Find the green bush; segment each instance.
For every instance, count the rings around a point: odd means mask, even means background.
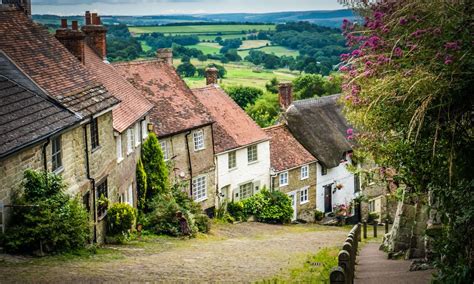
[[[21,207],[15,207],[12,211],[11,222],[12,226],[8,227],[6,233],[3,238],[4,247],[9,252],[40,253],[38,254],[65,252],[81,248],[86,245],[89,237],[89,227],[88,214],[79,201],[63,193],[63,191],[66,187],[61,177],[51,173],[47,173],[30,170],[24,172],[24,180],[22,184],[22,191],[17,194],[13,199],[13,204],[23,206]]]
[[[376,220],[378,220],[379,216],[380,215],[375,212],[372,212],[368,214],[368,218],[367,222],[369,223],[373,223]]]
[[[141,159],[139,159],[137,163],[136,170],[137,190],[138,202],[138,206],[137,206],[139,210],[144,210],[145,208],[146,199],[147,191],[147,175],[144,168],[143,163]]]
[[[315,221],[321,221],[324,217],[324,213],[322,211],[316,210],[314,214],[315,218]]]
[[[247,215],[254,215],[259,222],[270,223],[286,223],[290,222],[293,215],[293,210],[290,198],[284,193],[279,191],[275,191],[271,192],[263,188],[260,192],[249,198],[243,201],[244,210]]]
[[[235,221],[245,221],[247,220],[247,216],[245,212],[243,203],[241,202],[231,202],[227,204],[227,211],[230,215]]]
[[[146,176],[147,191],[146,192],[146,199],[151,200],[156,194],[165,192],[169,190],[168,169],[163,158],[163,153],[161,147],[155,134],[150,132],[148,139],[143,143],[142,154],[142,160]]]
[[[135,223],[136,219],[136,211],[133,207],[128,204],[124,203],[115,203],[108,209],[107,214],[107,235],[113,236],[118,235],[126,235]]]
[[[198,231],[203,233],[207,233],[210,231],[211,227],[211,222],[209,217],[205,214],[198,214],[194,216],[195,225],[197,226]]]

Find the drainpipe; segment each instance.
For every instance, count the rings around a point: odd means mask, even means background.
[[[92,185],[92,191],[91,189],[92,195],[92,199],[93,199],[92,203],[94,224],[93,231],[93,243],[97,243],[97,226],[96,222],[97,222],[96,212],[96,208],[95,204],[96,202],[95,183],[95,179],[91,177],[90,170],[89,156],[88,143],[87,129],[87,125],[90,125],[90,121],[89,123],[85,124],[83,128],[84,130],[85,149],[86,167],[87,178],[88,178]]]
[[[47,156],[46,149],[48,145],[49,145],[51,140],[50,141],[50,136],[49,138],[48,136],[47,141],[43,146],[42,148],[43,160],[43,164],[45,173],[49,172],[48,171],[47,164]]]
[[[187,152],[188,156],[188,160],[189,166],[188,171],[189,169],[191,179],[190,184],[190,194],[191,198],[193,196],[192,185],[193,172],[192,169],[191,155],[190,151],[189,142],[188,138],[191,133],[191,131],[188,131],[185,136]]]

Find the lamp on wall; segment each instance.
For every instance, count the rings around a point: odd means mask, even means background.
[[[152,123],[148,123],[147,126],[147,130],[150,132],[152,132],[154,128],[154,125]]]

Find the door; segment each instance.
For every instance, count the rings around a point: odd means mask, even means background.
[[[333,212],[332,211],[332,184],[327,185],[323,186],[324,192],[324,201],[325,213]]]
[[[296,192],[291,192],[293,193],[289,193],[288,196],[290,197],[291,203],[293,210],[293,214],[292,221],[296,220],[297,218],[297,207],[296,203],[297,205],[296,198]]]

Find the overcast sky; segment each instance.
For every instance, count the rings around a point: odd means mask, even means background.
[[[334,10],[344,8],[335,0],[140,0],[136,1],[130,0],[102,0],[98,1],[88,0],[32,0],[32,9],[34,14],[78,15],[88,10],[100,13],[106,15],[150,15],[173,14],[225,13],[239,13],[243,12],[256,13],[283,11],[327,10]]]

